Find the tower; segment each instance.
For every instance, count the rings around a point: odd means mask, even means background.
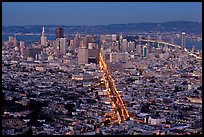
[[[123,52],[127,52],[128,50],[128,44],[127,39],[123,39],[122,42],[121,51]]]
[[[61,55],[65,55],[66,51],[66,39],[64,38],[59,38],[59,43],[60,41],[59,46],[59,50]]]
[[[66,38],[64,38],[64,32],[63,28],[57,28],[56,31],[56,48],[55,48],[57,53],[59,53],[61,55],[65,55],[66,51]]]
[[[184,50],[186,45],[185,46],[186,42],[186,33],[184,32],[182,32],[182,45],[181,45],[183,50]]]
[[[22,41],[20,41],[20,53],[21,57],[25,56],[23,54],[24,46],[24,42]]]
[[[149,48],[150,44],[149,40],[151,39],[150,35],[149,34],[147,38],[148,40],[148,45],[147,45]]]
[[[129,43],[128,41],[128,52],[131,51],[135,50],[135,42],[130,41]]]
[[[136,53],[137,55],[141,55],[142,53],[142,49],[141,45],[136,45]]]
[[[143,57],[146,57],[147,55],[147,46],[145,44],[143,47]]]
[[[112,36],[112,41],[116,41],[117,39],[117,35],[115,34],[110,35]]]
[[[41,39],[41,45],[44,45],[45,46],[47,41],[47,37],[45,36],[44,25],[43,27]]]
[[[62,28],[57,28],[56,31],[56,39],[60,38],[64,38],[64,29]]]
[[[88,64],[88,49],[85,47],[79,47],[78,50],[78,63],[81,64]]]
[[[17,45],[16,35],[13,40],[13,44],[15,48]]]
[[[119,35],[119,49],[121,49],[123,38],[123,34],[121,32]]]

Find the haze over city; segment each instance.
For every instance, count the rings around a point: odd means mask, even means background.
[[[202,22],[202,2],[58,2],[60,3],[54,2],[16,2],[2,2],[2,24],[6,26],[31,25],[96,25],[119,24],[131,23],[146,22],[158,22],[158,23],[170,21],[189,21]]]

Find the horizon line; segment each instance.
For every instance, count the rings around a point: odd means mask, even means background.
[[[58,24],[37,24],[33,25],[35,24],[29,25],[28,24],[26,25],[27,24],[21,25],[3,25],[2,23],[3,28],[4,26],[7,27],[14,27],[29,26],[44,26],[42,25],[47,26],[91,26],[89,27],[94,26],[100,26],[113,25],[117,25],[132,24],[136,24],[149,23],[158,24],[172,22],[191,22],[198,23],[202,23],[202,20],[201,22],[199,21],[193,21],[179,20],[176,20],[172,21],[158,22],[142,22],[128,23],[117,23],[103,24],[88,25],[72,25]]]

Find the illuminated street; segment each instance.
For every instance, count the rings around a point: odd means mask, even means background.
[[[115,121],[111,121],[111,123],[112,123],[116,122],[121,123],[121,122],[126,120],[129,119],[129,115],[124,103],[118,92],[113,79],[112,78],[109,72],[106,64],[101,53],[100,54],[99,61],[100,69],[103,70],[104,74],[105,88],[106,86],[107,93],[109,98],[110,98],[112,106],[115,111],[114,112],[115,115],[113,117],[117,116],[117,118],[112,120],[117,120]]]

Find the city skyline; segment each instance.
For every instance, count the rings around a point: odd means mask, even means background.
[[[3,3],[2,50],[2,135],[202,135],[202,129],[202,22],[195,22],[201,20],[199,3],[118,3],[49,3],[35,3]],[[16,26],[3,26],[11,24]],[[174,21],[178,19],[184,21]],[[27,24],[21,26],[18,24]]]
[[[172,21],[179,21],[177,20],[187,21],[202,22],[202,2],[139,2],[78,2],[62,2],[58,3],[48,2],[40,2],[42,3],[34,2],[11,2],[2,2],[2,25],[7,26],[12,26],[35,25],[89,25],[87,26],[94,25],[123,24],[130,23],[150,22],[154,23],[158,23]],[[57,10],[50,10],[52,9],[59,9]]]
[[[68,36],[64,37],[64,28],[56,28],[56,40],[48,40],[45,36],[46,31],[42,28],[41,42],[35,41],[29,44],[10,35],[8,40],[2,43],[2,85],[3,93],[2,134],[5,135],[198,135],[202,134],[202,51],[186,48],[186,38],[201,40],[203,36],[197,35],[187,35],[179,32],[153,33],[154,37],[150,37],[147,32],[139,33],[139,38],[132,35],[128,37],[122,34],[90,35],[85,35],[77,34],[73,37]],[[182,34],[182,45],[172,44],[174,40],[175,36],[179,36]]]

